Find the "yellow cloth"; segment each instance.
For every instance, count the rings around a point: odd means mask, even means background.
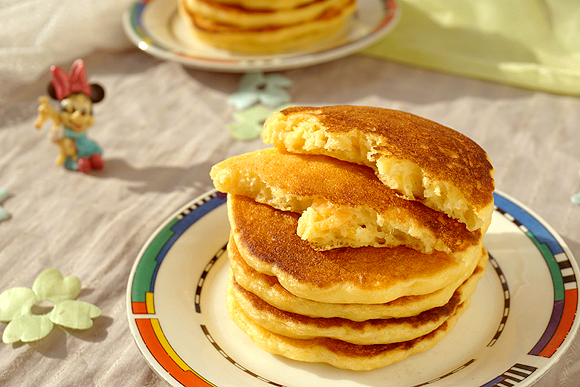
[[[399,0],[402,10],[400,21],[391,34],[362,52],[366,54],[432,69],[538,90],[561,94],[580,95],[580,1],[574,0]]]

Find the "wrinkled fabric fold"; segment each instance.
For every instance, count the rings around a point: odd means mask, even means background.
[[[400,0],[402,15],[398,26],[387,36],[376,44],[364,50],[364,54],[440,71],[537,90],[561,94],[580,95],[580,6],[576,1],[562,0],[516,0],[512,1],[492,0],[484,2],[473,0],[426,1],[421,0]]]
[[[122,49],[132,46],[122,30],[122,14],[135,0],[114,1],[110,0],[95,1],[83,0],[6,0],[0,7],[0,76],[23,82],[31,82],[37,80],[52,64],[70,66],[71,61],[100,49]]]

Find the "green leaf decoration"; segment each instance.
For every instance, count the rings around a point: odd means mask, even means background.
[[[75,276],[67,276],[65,279],[57,269],[47,269],[40,274],[34,282],[32,289],[37,296],[37,300],[47,300],[56,303],[66,300],[73,300],[80,294],[81,288],[81,283],[79,278]]]
[[[52,322],[63,327],[74,329],[87,329],[92,327],[93,323],[92,319],[100,316],[101,312],[99,308],[87,302],[71,300],[67,300],[56,304],[52,311],[49,313],[49,317]]]
[[[0,321],[8,323],[2,335],[3,342],[12,343],[20,341],[25,342],[40,340],[49,334],[55,324],[72,329],[86,329],[93,326],[93,319],[101,315],[101,309],[87,302],[74,300],[81,292],[81,284],[79,278],[72,276],[63,277],[57,269],[47,269],[40,274],[33,283],[32,289],[21,287],[12,288],[0,293]],[[50,306],[43,305],[43,301],[50,302]],[[42,308],[48,309],[46,314]]]
[[[18,317],[29,313],[36,300],[36,295],[31,289],[23,287],[17,287],[6,290],[0,294],[0,321],[4,322],[8,322]]]
[[[53,324],[50,320],[47,315],[37,315],[29,314],[27,315],[19,316],[12,320],[6,327],[3,334],[3,341],[6,343],[12,343],[20,341],[25,342],[29,342],[39,340],[43,338],[49,334],[53,327]]]
[[[8,190],[5,188],[0,187],[0,204],[1,204],[8,198],[9,194]],[[0,221],[2,221],[6,220],[10,218],[10,213],[1,206],[0,207]]]

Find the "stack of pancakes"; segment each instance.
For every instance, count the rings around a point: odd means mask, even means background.
[[[334,106],[318,108],[299,107],[286,109],[271,116],[264,125],[263,140],[274,147],[230,158],[214,166],[210,173],[217,189],[228,194],[228,214],[231,230],[229,245],[230,275],[227,292],[227,305],[231,318],[260,348],[296,360],[328,363],[343,369],[366,370],[384,366],[431,347],[446,335],[469,305],[470,298],[485,270],[488,256],[483,246],[483,236],[490,223],[493,210],[493,168],[484,151],[470,139],[451,129],[408,113],[371,107]]]
[[[356,0],[193,0],[178,0],[179,15],[193,34],[210,45],[220,48],[243,53],[256,54],[276,53],[304,47],[329,37],[345,27],[356,8]]]

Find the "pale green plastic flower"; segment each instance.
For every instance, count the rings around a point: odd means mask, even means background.
[[[240,80],[237,91],[232,94],[229,99],[229,103],[233,105],[240,110],[246,109],[255,104],[259,103],[272,107],[289,103],[291,100],[291,95],[284,89],[291,86],[292,82],[287,78],[280,74],[265,74],[261,72],[252,72],[244,74]]]
[[[292,82],[287,78],[280,74],[265,74],[262,72],[251,72],[243,75],[240,80],[237,91],[232,94],[229,99],[229,103],[235,106],[239,111],[233,114],[237,122],[226,126],[234,138],[238,140],[251,140],[259,137],[262,131],[264,122],[274,111],[283,109],[290,106],[291,96],[285,89],[291,86]]]
[[[571,198],[571,202],[575,204],[579,204],[580,206],[580,193],[578,193],[574,194]]]
[[[49,334],[54,324],[73,329],[87,329],[93,325],[92,319],[100,316],[101,312],[99,308],[89,303],[75,300],[81,290],[81,281],[75,276],[68,276],[63,278],[62,274],[56,269],[47,269],[40,274],[33,283],[32,289],[21,287],[12,288],[0,293],[0,322],[8,322],[2,337],[3,343],[26,342],[40,340]],[[41,302],[49,302],[53,304],[52,310],[45,314],[33,314],[33,307]]]
[[[251,140],[260,137],[265,120],[275,111],[284,109],[292,105],[282,105],[274,108],[270,108],[260,105],[253,106],[245,110],[234,113],[234,117],[236,118],[237,122],[226,126],[231,133],[232,137],[238,140]]]
[[[0,204],[1,204],[8,198],[9,194],[8,190],[5,188],[0,187]],[[0,222],[6,220],[10,218],[10,213],[1,206],[0,207]]]

